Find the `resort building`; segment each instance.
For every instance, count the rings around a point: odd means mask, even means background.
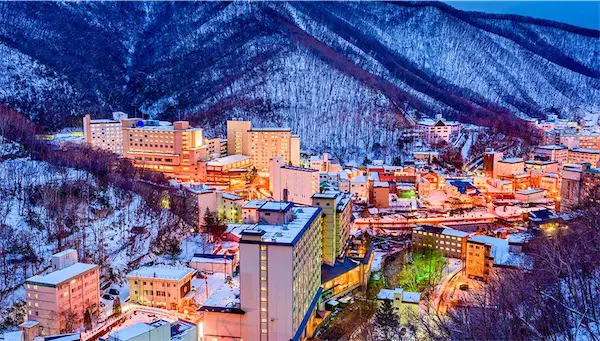
[[[214,159],[224,157],[228,155],[227,148],[227,140],[222,139],[218,137],[213,138],[204,138],[204,145],[206,148],[206,152],[208,156],[208,159]]]
[[[501,178],[506,177],[513,177],[517,175],[525,173],[525,164],[523,158],[503,158],[505,159],[499,160],[497,164],[498,168],[496,172],[496,175]]]
[[[127,114],[120,112],[113,112],[113,119],[91,119],[91,116],[88,114],[84,116],[83,121],[84,138],[85,142],[93,147],[110,151],[121,156],[123,152],[123,137],[121,129],[121,120],[128,119]]]
[[[199,165],[199,161],[208,159],[207,150],[203,145],[203,139],[202,128],[191,128],[188,121],[177,121],[172,124],[165,122],[150,120],[126,119],[121,121],[123,137],[123,156],[132,160],[135,166],[146,168],[161,172],[170,177],[188,181],[199,181],[202,177],[203,170]]]
[[[312,196],[312,206],[320,207],[323,213],[322,240],[322,257],[323,263],[330,265],[334,265],[336,259],[342,256],[350,237],[350,231],[352,208],[352,203],[349,193],[331,192],[326,193],[317,193]]]
[[[488,149],[485,153],[483,159],[483,168],[485,176],[489,178],[496,178],[497,174],[498,167],[498,163],[503,157],[503,153],[495,151],[492,149]]]
[[[437,114],[433,120],[428,118],[417,121],[417,127],[421,132],[423,141],[429,144],[439,143],[443,141],[448,143],[460,135],[461,126],[459,122],[453,121],[448,121],[444,120],[441,114]]]
[[[200,167],[200,169],[205,169],[205,179],[203,179],[207,184],[223,186],[226,186],[232,189],[240,189],[245,188],[248,171],[252,166],[252,161],[251,157],[244,155],[230,155],[227,156],[199,163],[205,165]]]
[[[569,159],[568,157],[569,163],[577,164],[590,163],[593,167],[597,167],[600,160],[600,149],[593,149],[575,148],[577,149],[572,149],[568,151]]]
[[[535,148],[535,156],[541,156],[548,157],[552,161],[556,161],[561,164],[568,163],[568,147],[561,145],[556,145],[552,144],[550,145],[539,146]]]
[[[83,325],[83,318],[86,310],[93,314],[99,312],[99,266],[92,264],[79,263],[76,250],[68,249],[52,256],[52,272],[44,275],[38,275],[28,278],[25,282],[27,320],[32,321],[37,321],[41,335],[59,334],[65,332],[68,323],[77,327]]]
[[[495,266],[507,268],[528,268],[532,265],[530,258],[522,253],[521,241],[516,238],[510,238],[514,235],[509,235],[507,240],[483,235],[477,235],[467,239],[465,270],[465,274],[470,278],[486,281],[490,274],[491,268]]]
[[[453,229],[427,225],[421,225],[412,229],[412,242],[415,249],[420,250],[427,248],[435,249],[441,252],[444,256],[454,258],[463,258],[465,255],[465,250],[467,238],[469,233]]]
[[[295,207],[292,203],[280,202],[264,202],[260,205],[256,202],[256,211],[259,223],[241,226],[239,289],[234,285],[223,292],[218,291],[208,298],[200,310],[205,312],[204,331],[204,339],[217,340],[303,340],[313,335],[316,324],[316,311],[321,292],[321,219],[322,209],[317,207]]]
[[[189,304],[193,297],[191,290],[191,282],[196,270],[185,267],[157,266],[144,266],[129,273],[126,277],[129,283],[130,297],[130,302],[146,306],[163,308],[173,310],[182,310]]]
[[[291,128],[253,128],[251,121],[241,121],[231,120],[227,122],[228,149],[229,155],[240,154],[247,155],[252,157],[253,164],[256,169],[260,171],[268,171],[270,164],[270,160],[278,156],[283,157],[285,164],[299,166],[300,162],[300,137],[292,134]]]
[[[318,193],[320,188],[319,185],[319,171],[315,169],[292,166],[287,165],[283,157],[277,156],[270,161],[269,178],[269,188],[273,195],[274,201],[283,201],[306,205],[311,205],[313,194]]]
[[[578,204],[581,198],[582,188],[582,169],[575,167],[566,167],[562,169],[561,176],[561,193],[560,208],[561,212],[569,211],[574,205]]]

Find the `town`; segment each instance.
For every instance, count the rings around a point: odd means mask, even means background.
[[[447,120],[441,115],[419,120],[400,137],[403,153],[395,158],[344,163],[327,152],[313,156],[301,151],[301,137],[286,127],[256,127],[249,121],[233,118],[226,122],[226,136],[207,137],[202,129],[184,121],[169,122],[131,117],[116,111],[111,119],[84,116],[81,129],[57,135],[37,135],[35,139],[64,152],[76,144],[111,153],[142,170],[165,175],[169,184],[156,187],[157,194],[167,187],[186,199],[182,204],[165,195],[158,201],[165,210],[185,206],[188,228],[169,248],[173,257],[132,258],[123,273],[115,275],[108,264],[93,264],[82,260],[84,250],[68,246],[44,261],[48,266],[22,283],[25,316],[15,330],[4,333],[4,340],[108,340],[250,340],[365,339],[368,330],[390,312],[398,322],[384,339],[394,339],[394,333],[419,336],[422,316],[434,312],[441,315],[464,304],[478,292],[483,292],[494,276],[515,269],[530,270],[533,261],[527,245],[569,228],[572,208],[597,195],[600,184],[600,135],[597,115],[577,122],[549,115],[545,121],[529,120],[529,127],[540,134],[540,143],[524,151],[510,145],[479,146],[476,141],[487,138],[484,128]],[[458,165],[447,154],[449,149],[458,150],[464,161]],[[142,222],[138,234],[147,233]]]

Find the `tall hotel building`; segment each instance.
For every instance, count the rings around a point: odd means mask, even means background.
[[[83,121],[84,137],[86,143],[96,148],[107,150],[119,155],[122,155],[123,151],[123,141],[121,129],[121,120],[127,119],[127,114],[120,112],[113,112],[113,119],[92,119],[89,114],[84,116]]]
[[[188,121],[177,121],[170,125],[166,125],[162,122],[150,120],[127,119],[121,121],[123,138],[123,156],[133,160],[135,166],[152,169],[164,173],[168,176],[186,180],[198,180],[204,176],[205,171],[198,162],[207,157],[206,150],[203,146],[203,136],[201,128],[191,128]]]
[[[291,164],[298,167],[300,160],[300,137],[292,134],[291,128],[252,128],[252,123],[249,121],[241,121],[231,120],[227,122],[227,134],[228,152],[230,155],[241,154],[251,156],[255,167],[260,171],[267,171],[269,168],[270,160],[278,156],[283,157],[286,164]]]
[[[242,340],[281,340],[304,339],[306,335],[313,335],[312,324],[321,291],[321,209],[313,207],[294,207],[293,203],[277,202],[267,202],[258,209],[259,224],[247,228],[241,233],[240,248],[240,259],[244,261],[240,271],[241,300],[241,309],[245,312],[246,326]]]

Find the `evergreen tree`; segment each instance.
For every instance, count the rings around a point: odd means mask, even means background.
[[[374,323],[377,337],[377,339],[382,340],[394,340],[399,338],[400,330],[400,324],[399,317],[396,313],[392,304],[392,300],[383,300],[383,302],[380,306],[375,315]]]
[[[218,216],[216,212],[212,212],[207,208],[205,212],[204,217],[203,227],[205,232],[208,233],[210,242],[214,242],[219,239],[226,230],[226,226]]]
[[[114,300],[112,309],[113,313],[114,316],[116,317],[120,316],[122,311],[121,304],[119,296],[116,296]]]
[[[84,315],[84,325],[86,330],[90,330],[92,327],[92,319],[90,311],[87,309],[86,308]]]

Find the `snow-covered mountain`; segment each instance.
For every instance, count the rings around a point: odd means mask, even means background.
[[[89,112],[106,114],[112,110],[143,113],[149,116],[170,119],[189,119],[205,127],[211,133],[223,133],[224,119],[233,116],[249,118],[260,124],[287,124],[302,136],[303,148],[316,150],[327,148],[349,156],[376,143],[392,145],[402,125],[418,116],[442,113],[465,122],[489,125],[508,120],[514,114],[541,117],[546,111],[569,115],[575,111],[600,112],[600,32],[532,18],[461,12],[441,3],[237,2],[196,3],[50,2],[3,2],[0,9],[0,101],[30,113],[38,121],[52,127],[68,124],[71,118]]]

